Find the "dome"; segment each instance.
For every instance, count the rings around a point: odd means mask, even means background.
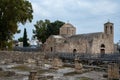
[[[65,23],[62,27],[70,27],[75,28],[73,25],[69,23]]]
[[[73,25],[69,23],[65,23],[60,29],[60,35],[75,35],[76,31],[76,29]]]

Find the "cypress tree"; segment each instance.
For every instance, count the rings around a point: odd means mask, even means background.
[[[28,40],[27,37],[27,33],[26,28],[24,28],[23,41],[23,47],[25,47],[29,46],[28,42],[26,41]]]

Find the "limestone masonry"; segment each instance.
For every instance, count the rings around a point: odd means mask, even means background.
[[[114,35],[114,24],[110,22],[108,22],[104,24],[104,32],[91,33],[87,34],[76,34],[76,29],[73,25],[69,23],[65,23],[60,29],[60,34],[58,35],[51,35],[46,41],[44,47],[44,51],[47,52],[63,52],[78,53],[88,53],[95,54],[99,53],[103,54],[108,53],[113,53],[114,51],[114,43],[113,39]]]

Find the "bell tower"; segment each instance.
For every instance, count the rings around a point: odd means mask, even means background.
[[[105,38],[104,39],[108,42],[104,43],[106,44],[106,48],[105,48],[108,54],[109,53],[113,53],[114,51],[114,24],[110,22],[108,22],[104,24],[104,34]]]
[[[110,36],[113,38],[114,32],[114,24],[110,22],[108,22],[104,24],[104,32],[107,36],[111,37]]]

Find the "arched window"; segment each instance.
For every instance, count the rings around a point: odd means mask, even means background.
[[[101,44],[101,48],[105,48],[105,45],[103,44]]]
[[[74,48],[73,53],[76,53],[78,51],[75,49]]]
[[[105,28],[105,33],[107,33],[107,25]]]
[[[53,49],[51,46],[51,51],[52,53]]]
[[[111,33],[112,35],[113,28],[111,25],[110,28]]]

